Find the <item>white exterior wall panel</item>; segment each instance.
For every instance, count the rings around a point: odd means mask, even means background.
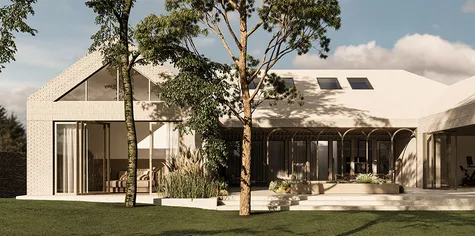
[[[29,120],[27,123],[28,136],[27,134],[27,195],[53,195],[53,157],[54,159],[53,150],[53,125],[51,120],[39,121]]]

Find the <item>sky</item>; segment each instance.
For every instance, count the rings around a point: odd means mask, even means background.
[[[289,54],[276,65],[275,69],[403,69],[447,84],[451,84],[475,75],[475,31],[473,27],[475,20],[475,0],[340,0],[342,27],[337,31],[330,31],[331,49],[327,60],[320,59],[314,50],[305,55]],[[0,104],[17,115],[23,123],[26,119],[26,98],[86,54],[92,42],[90,38],[98,29],[94,22],[95,15],[93,11],[85,6],[83,0],[40,0],[34,7],[36,14],[28,18],[28,23],[39,32],[36,37],[18,34],[16,39],[18,50],[16,61],[8,64],[0,75]],[[215,60],[231,62],[217,37],[211,36],[197,38],[195,42],[201,53]],[[131,19],[133,26],[149,14],[164,14],[164,0],[138,0],[133,10]],[[261,58],[269,34],[260,31],[252,35],[248,53]],[[234,27],[238,27],[237,19],[234,15],[231,20]],[[0,0],[0,7],[9,4],[10,0]],[[251,26],[257,20],[253,18],[250,23]]]

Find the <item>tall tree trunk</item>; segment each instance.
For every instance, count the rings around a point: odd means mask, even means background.
[[[240,44],[241,44],[239,61],[238,63],[242,97],[244,112],[244,125],[242,141],[242,159],[240,183],[241,192],[240,193],[240,216],[246,216],[250,215],[251,209],[251,138],[252,118],[251,103],[247,79],[247,9],[246,7],[247,1],[240,1]]]
[[[251,133],[252,125],[252,118],[250,101],[247,99],[244,104],[244,119],[246,123],[244,125],[242,143],[242,155],[241,178],[240,185],[241,189],[240,196],[240,216],[246,216],[250,215],[251,207],[251,152],[252,148],[251,144],[252,140],[252,131]],[[247,93],[247,97],[249,97],[249,93]]]
[[[136,202],[137,186],[137,160],[138,162],[137,153],[137,141],[134,117],[133,100],[133,93],[131,73],[132,66],[134,62],[130,62],[129,39],[129,21],[130,11],[132,7],[133,0],[124,0],[124,11],[119,21],[120,27],[119,38],[121,46],[121,52],[119,68],[122,81],[123,81],[124,103],[125,123],[127,131],[128,153],[128,161],[126,185],[125,207],[134,207]]]
[[[129,69],[128,64],[128,56],[123,56],[120,68],[123,84],[124,98],[125,123],[127,131],[128,153],[128,162],[127,173],[126,188],[125,207],[135,207],[137,188],[136,190],[137,182],[137,177],[136,179],[137,171],[137,144],[136,135],[133,106],[133,98],[131,78]]]

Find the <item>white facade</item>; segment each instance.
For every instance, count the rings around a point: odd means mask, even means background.
[[[415,131],[417,137],[403,141],[405,145],[394,151],[399,153],[395,161],[396,181],[406,186],[419,187],[428,187],[426,179],[440,183],[440,163],[436,166],[427,165],[428,156],[432,156],[437,164],[437,153],[426,145],[430,136],[436,132],[449,130],[454,134],[462,134],[458,137],[453,135],[448,139],[456,138],[459,142],[455,149],[460,151],[454,154],[454,149],[448,155],[456,155],[461,166],[465,156],[475,155],[475,145],[471,150],[472,129],[467,127],[475,124],[475,104],[472,100],[475,93],[471,91],[475,84],[475,76],[450,86],[401,70],[277,70],[272,71],[284,78],[293,78],[294,84],[304,97],[304,105],[289,105],[284,101],[272,107],[265,102],[254,113],[254,128],[295,128],[320,130],[330,128],[344,129],[359,128],[366,130],[378,128],[394,131],[404,127]],[[28,142],[27,161],[27,195],[55,195],[55,124],[62,122],[124,122],[123,101],[59,101],[62,97],[103,67],[102,59],[99,53],[92,53],[77,62],[49,82],[41,89],[29,97],[27,104],[27,138]],[[163,110],[163,101],[137,101],[134,108],[136,122],[180,122],[181,116],[175,111]],[[135,70],[153,83],[164,82],[159,73],[169,73],[165,67],[137,66]],[[139,144],[139,148],[159,147],[163,143],[169,147],[173,141],[156,142],[160,135],[154,134],[143,138]],[[342,89],[329,90],[321,89],[316,78],[337,78]],[[367,78],[374,89],[352,89],[347,78]],[[228,127],[241,127],[235,119],[223,119],[222,123]],[[182,137],[186,145],[194,145],[194,137]],[[428,177],[427,168],[434,172],[434,177]],[[456,172],[458,179],[460,172]]]

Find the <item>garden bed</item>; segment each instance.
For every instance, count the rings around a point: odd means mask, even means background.
[[[215,197],[211,198],[197,198],[193,199],[189,198],[158,198],[154,199],[154,205],[161,206],[185,207],[198,208],[203,209],[216,210],[218,202],[218,199]]]
[[[386,183],[380,184],[351,183],[312,183],[312,193],[315,194],[359,194],[396,194],[400,193],[400,189],[399,184]]]

